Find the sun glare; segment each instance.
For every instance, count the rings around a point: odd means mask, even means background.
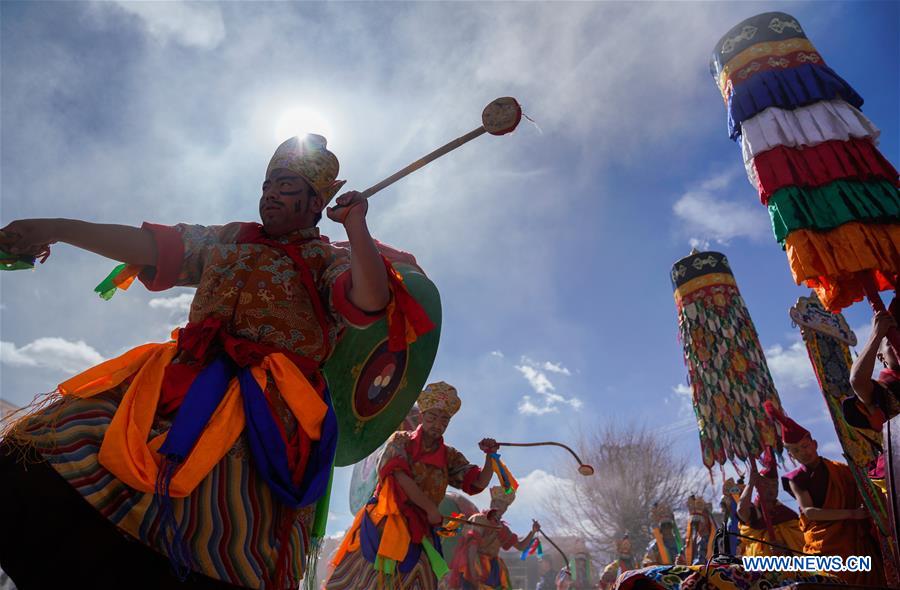
[[[320,114],[308,108],[298,107],[284,112],[278,120],[275,128],[276,141],[281,142],[292,136],[302,136],[309,133],[319,134],[327,138],[329,144],[333,143],[334,138],[330,125]]]

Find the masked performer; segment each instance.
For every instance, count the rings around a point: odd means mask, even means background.
[[[367,202],[354,192],[343,194],[327,215],[345,226],[351,248],[333,246],[316,228],[322,212],[344,182],[336,179],[340,165],[322,137],[313,135],[284,141],[271,159],[262,182],[259,208],[262,224],[236,222],[221,226],[143,224],[142,228],[53,219],[15,221],[3,229],[0,246],[7,252],[34,255],[61,241],[128,264],[122,274],[136,276],[153,292],[177,286],[196,286],[188,323],[168,343],[143,345],[60,384],[57,397],[18,421],[2,444],[3,522],[18,534],[1,536],[0,563],[21,587],[161,588],[196,587],[296,588],[303,575],[317,503],[326,494],[337,438],[335,417],[321,369],[346,327],[371,325],[387,305],[409,300],[389,271],[366,226]],[[47,551],[53,551],[53,567],[47,567]]]
[[[437,588],[438,579],[449,570],[440,552],[440,542],[436,530],[444,520],[438,508],[449,485],[470,494],[477,494],[487,486],[492,476],[492,460],[489,455],[499,449],[493,439],[483,439],[479,445],[486,454],[484,466],[480,468],[472,464],[457,450],[444,444],[442,438],[452,416],[459,410],[461,403],[455,388],[443,382],[430,384],[417,399],[423,422],[414,432],[403,431],[393,434],[386,445],[378,467],[378,484],[373,497],[357,516],[333,559],[334,569],[325,585],[328,590],[345,590],[395,586],[415,590],[432,590]]]

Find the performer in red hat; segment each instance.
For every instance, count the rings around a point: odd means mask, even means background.
[[[866,585],[884,585],[881,553],[871,533],[870,514],[862,507],[862,501],[851,472],[847,466],[820,456],[817,451],[818,445],[809,432],[769,402],[765,402],[766,414],[782,425],[782,440],[790,456],[802,465],[782,477],[783,486],[798,502],[801,510],[800,527],[804,535],[804,553],[818,555],[837,555],[846,558],[850,556],[871,556],[872,566],[870,572],[829,572],[851,584]]]
[[[743,489],[737,507],[740,534],[750,537],[802,553],[805,543],[804,535],[800,528],[799,518],[797,513],[778,501],[778,471],[774,455],[769,447],[762,458],[763,470],[757,471],[754,462],[750,475],[750,484]],[[742,539],[745,556],[790,555],[791,551],[756,541]],[[750,502],[754,487],[758,490],[756,501]]]

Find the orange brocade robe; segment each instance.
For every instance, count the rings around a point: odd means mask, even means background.
[[[872,567],[870,572],[829,572],[850,584],[865,585],[885,585],[881,555],[877,544],[871,533],[872,524],[870,520],[847,519],[827,521],[813,521],[800,514],[800,527],[804,534],[805,543],[804,552],[808,554],[823,555],[837,555],[845,558],[849,556],[872,556]],[[861,507],[862,501],[852,474],[847,465],[822,458],[820,459],[827,468],[828,483],[824,501],[818,508],[827,509],[855,509]]]

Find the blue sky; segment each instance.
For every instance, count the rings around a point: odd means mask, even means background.
[[[331,128],[329,145],[339,156],[348,188],[363,189],[441,144],[480,125],[480,110],[496,96],[515,95],[537,126],[524,121],[513,136],[480,138],[388,189],[371,202],[370,227],[378,239],[414,253],[443,294],[445,327],[432,379],[456,384],[465,402],[446,439],[476,461],[478,439],[575,441],[579,433],[609,420],[638,422],[672,435],[676,452],[701,465],[696,428],[683,388],[685,376],[668,271],[695,241],[728,254],[787,410],[816,435],[825,454],[838,457],[836,440],[788,308],[808,291],[793,284],[785,256],[770,234],[767,215],[744,174],[739,148],[727,138],[724,106],[706,66],[717,38],[742,19],[765,10],[784,10],[797,17],[827,62],[865,97],[864,112],[882,129],[881,150],[898,164],[898,25],[900,6],[895,2],[669,3],[175,3],[5,2],[1,4],[0,222],[26,217],[72,217],[108,223],[213,223],[255,219],[258,190],[268,159],[282,138],[275,131],[284,112],[301,107],[318,112]],[[0,275],[0,391],[5,400],[22,405],[74,372],[147,341],[161,341],[186,317],[189,289],[152,294],[139,287],[104,303],[91,292],[113,264],[62,245],[38,272]],[[508,451],[504,457],[523,482],[522,498],[508,515],[523,530],[551,488],[576,474],[555,451]],[[346,504],[350,468],[338,470],[330,532],[341,531],[352,519]],[[869,312],[860,304],[845,314],[861,339],[868,332]],[[326,219],[322,233],[340,239],[344,231]],[[698,489],[708,480],[698,468]]]

